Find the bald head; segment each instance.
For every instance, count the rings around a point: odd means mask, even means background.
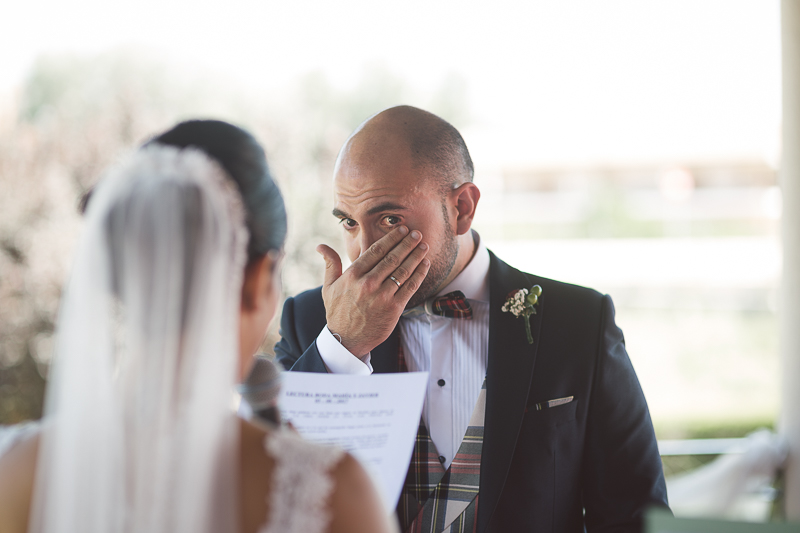
[[[473,182],[472,162],[462,137],[454,127],[435,115],[413,107],[402,106],[388,109],[369,118],[351,135],[340,152],[334,173],[334,216],[340,220],[344,233],[348,256],[354,262],[375,243],[398,227],[404,227],[411,237],[420,238],[419,250],[427,250],[425,260],[429,262],[429,270],[406,306],[414,307],[434,295],[458,274],[470,260],[475,250],[475,242],[471,228],[480,194],[478,187]]]
[[[473,164],[462,136],[450,123],[431,113],[411,106],[397,106],[380,112],[364,121],[353,133],[342,148],[337,163],[337,168],[345,158],[354,157],[374,161],[389,154],[401,155],[407,157],[416,172],[427,180],[432,180],[443,193],[453,189],[466,182],[472,182],[474,173]]]

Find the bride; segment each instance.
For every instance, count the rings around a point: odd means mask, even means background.
[[[283,200],[269,173],[262,148],[249,133],[222,121],[189,121],[157,136],[102,178],[87,207],[85,228],[61,305],[55,355],[47,392],[46,411],[40,430],[14,444],[0,460],[0,532],[96,533],[137,532],[379,533],[394,530],[364,470],[352,457],[336,449],[307,444],[292,432],[249,424],[235,417],[232,406],[232,388],[243,375],[275,313],[280,292],[279,271],[286,226]]]

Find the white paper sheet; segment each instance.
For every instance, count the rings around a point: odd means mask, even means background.
[[[292,423],[305,438],[318,443],[339,445],[359,459],[371,475],[388,510],[395,509],[405,479],[419,424],[428,378],[428,372],[377,374],[365,376],[292,372],[282,374],[282,390],[278,401],[282,417]]]

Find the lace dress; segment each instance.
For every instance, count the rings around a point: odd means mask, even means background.
[[[344,452],[338,448],[320,446],[303,440],[293,432],[284,430],[271,433],[265,440],[266,451],[275,459],[269,521],[259,533],[322,533],[328,526],[331,518],[328,507],[329,499],[334,487],[334,483],[330,471],[343,457]]]

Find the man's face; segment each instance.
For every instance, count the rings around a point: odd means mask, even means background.
[[[339,218],[345,234],[347,253],[351,261],[355,260],[375,242],[396,227],[402,225],[421,232],[430,249],[427,256],[431,263],[430,269],[420,288],[407,304],[409,308],[420,304],[435,294],[452,269],[458,253],[458,246],[454,224],[447,212],[445,200],[435,180],[422,174],[423,170],[414,168],[407,147],[400,143],[376,150],[374,146],[362,146],[367,143],[353,142],[343,153],[336,168],[334,183],[335,216]]]

